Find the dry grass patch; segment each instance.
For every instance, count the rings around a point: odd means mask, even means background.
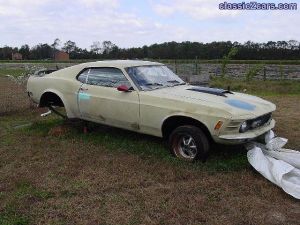
[[[266,99],[271,101],[277,105],[277,109],[274,114],[274,117],[276,121],[275,133],[279,136],[289,139],[287,147],[296,149],[300,150],[300,96],[298,95],[296,96],[288,96],[266,97]]]
[[[2,200],[0,204],[0,211],[13,206],[17,214],[29,219],[30,223],[39,224],[185,224],[279,224],[297,224],[300,210],[298,202],[287,195],[281,190],[250,169],[233,172],[207,172],[199,168],[195,169],[193,165],[179,166],[172,163],[156,159],[143,159],[137,155],[124,152],[113,152],[99,145],[89,144],[79,140],[37,136],[18,133],[18,138],[14,139],[14,143],[2,145],[0,162],[1,167],[0,174],[1,179],[0,190],[2,194]]]
[[[12,114],[11,113],[21,112],[23,110],[28,109],[30,104],[28,96],[26,94],[26,88],[25,84],[19,85],[5,77],[0,77],[0,116]]]

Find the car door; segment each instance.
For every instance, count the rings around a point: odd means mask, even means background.
[[[117,86],[124,85],[131,87],[131,84],[120,69],[103,67],[104,68],[89,68],[85,70],[78,76],[78,80],[82,82],[82,84],[78,93],[78,106],[81,114],[81,118],[92,121],[105,124],[132,130],[139,130],[139,99],[138,92],[133,89],[129,92],[122,92],[117,90]]]

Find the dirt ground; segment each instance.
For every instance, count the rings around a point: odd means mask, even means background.
[[[233,153],[221,155],[225,148],[219,146],[212,154],[207,163],[188,164],[178,162],[165,151],[164,143],[159,139],[111,128],[103,128],[91,129],[91,134],[84,136],[78,127],[62,124],[56,117],[40,118],[41,110],[31,109],[23,87],[0,77],[0,219],[0,224],[198,224],[300,224],[300,202],[291,197],[257,173],[246,161],[246,152],[240,152],[236,157]],[[274,114],[277,124],[275,131],[280,136],[289,138],[289,148],[300,149],[300,96],[290,96],[266,97],[277,105],[277,110]],[[226,170],[215,169],[225,164]],[[241,167],[235,168],[233,163],[241,163]],[[228,156],[232,160],[233,164],[228,164]]]

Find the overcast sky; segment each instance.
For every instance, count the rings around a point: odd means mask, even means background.
[[[136,47],[169,41],[196,41],[200,42],[223,41],[235,41],[244,42],[248,40],[259,42],[296,39],[300,39],[300,0],[288,1],[270,1],[266,0],[262,2],[298,2],[298,11],[219,11],[218,4],[225,1],[213,0],[131,0],[25,0],[0,0],[0,45],[19,46],[26,43],[31,46],[41,43],[53,43],[54,39],[58,38],[63,42],[70,40],[75,41],[78,46],[89,49],[93,41],[100,41],[109,40],[121,47]],[[228,0],[226,2],[239,2]]]

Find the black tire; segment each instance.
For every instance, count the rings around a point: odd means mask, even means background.
[[[172,154],[177,157],[183,160],[188,161],[193,161],[201,159],[203,161],[205,161],[208,155],[209,147],[209,142],[207,137],[200,128],[194,126],[188,125],[178,127],[173,131],[169,137],[169,147]]]

